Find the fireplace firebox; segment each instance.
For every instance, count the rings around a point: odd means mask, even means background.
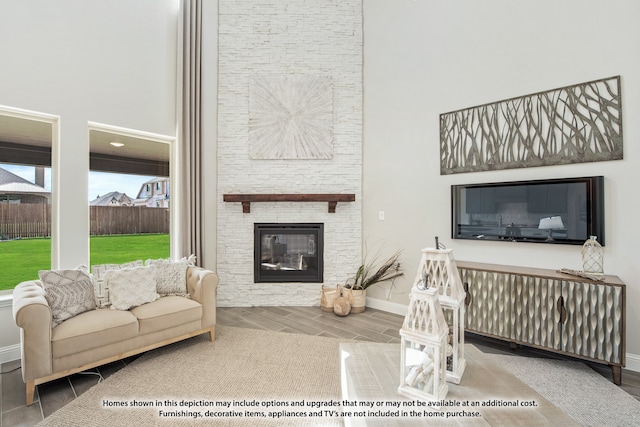
[[[302,282],[323,283],[323,223],[255,223],[254,228],[254,282]]]

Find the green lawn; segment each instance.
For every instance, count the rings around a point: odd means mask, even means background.
[[[0,241],[0,290],[12,289],[19,283],[26,280],[38,279],[38,270],[50,269],[50,253],[51,239],[21,239],[23,240]],[[148,235],[97,236],[90,237],[91,265],[109,263],[122,263],[139,259],[143,260],[169,257],[169,234],[150,234]]]

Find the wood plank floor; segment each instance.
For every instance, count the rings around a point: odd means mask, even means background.
[[[393,343],[400,342],[399,331],[404,317],[369,308],[362,313],[342,317],[323,312],[317,307],[238,307],[236,308],[218,308],[217,321],[220,325],[322,336],[343,338],[382,343]],[[136,358],[132,358],[103,366],[88,373],[78,374],[38,386],[34,404],[29,407],[24,406],[25,398],[24,383],[22,382],[19,361],[5,363],[1,366],[0,385],[0,427],[32,426],[71,401],[97,383],[101,378],[105,378],[124,367]],[[505,353],[513,352],[507,344],[474,336],[468,334],[466,341],[472,343],[484,352]],[[640,373],[623,370],[621,388],[640,400]],[[544,357],[559,357],[546,352],[520,348],[516,351],[521,356]],[[610,369],[597,365],[591,366],[611,381]]]

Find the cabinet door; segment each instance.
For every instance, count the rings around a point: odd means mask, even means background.
[[[510,290],[509,275],[503,273],[474,270],[460,269],[461,279],[468,288],[468,293],[465,316],[466,320],[465,328],[470,331],[497,337],[507,338],[511,335],[512,315],[512,304],[510,300],[512,294]]]
[[[564,281],[563,286],[563,294],[567,316],[563,323],[562,338],[562,350],[567,352],[594,359],[612,363],[623,364],[624,360],[624,349],[622,337],[623,329],[623,322],[624,292],[622,287],[571,281]]]
[[[510,338],[519,342],[548,348],[561,349],[561,336],[562,326],[560,321],[562,317],[561,297],[562,283],[556,280],[538,277],[512,275],[512,283],[512,298],[514,306],[512,334]]]

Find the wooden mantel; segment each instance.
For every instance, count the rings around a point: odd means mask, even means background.
[[[351,202],[355,201],[355,194],[223,194],[223,201],[228,202],[242,202],[243,213],[250,213],[250,206],[251,202],[328,202],[328,213],[335,213],[336,206],[338,202]]]

